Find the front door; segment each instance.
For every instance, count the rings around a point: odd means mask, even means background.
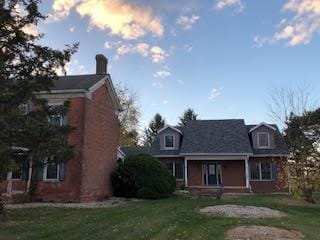
[[[217,164],[213,163],[207,163],[205,164],[204,165],[204,181],[205,185],[217,185]]]

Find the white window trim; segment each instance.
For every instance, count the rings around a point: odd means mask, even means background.
[[[164,149],[167,150],[172,150],[176,149],[175,146],[175,135],[173,134],[167,134],[165,135],[164,136]],[[166,137],[168,136],[172,136],[173,138],[173,146],[171,147],[166,147]]]
[[[183,181],[185,178],[185,168],[183,163],[182,162],[183,170],[183,177],[181,178],[176,178],[175,175],[176,162],[166,162],[172,164],[172,176],[175,177],[176,182],[177,181]]]
[[[59,180],[60,164],[57,164],[57,177],[55,179],[51,178],[53,179],[49,178],[48,180],[47,175],[47,161],[44,162],[43,175],[43,181],[50,182],[56,182],[61,180]]]
[[[259,149],[269,149],[270,147],[270,136],[269,132],[258,132],[257,135],[257,145]],[[268,145],[266,146],[260,146],[260,139],[259,141],[260,137],[259,136],[263,134],[266,134],[267,135]]]
[[[49,107],[54,106],[62,106],[65,104],[61,103],[49,103],[48,105]],[[63,116],[60,115],[60,121],[59,126],[62,127],[63,125]],[[57,115],[52,115],[55,116]],[[49,120],[50,122],[50,117]]]
[[[251,174],[250,163],[249,166],[249,171],[250,177],[250,181],[266,181],[266,182],[270,181],[274,181],[276,180],[274,175],[273,172],[273,163],[271,162],[269,162],[271,173],[271,179],[262,179],[262,171],[261,164],[265,162],[259,162],[257,163],[259,167],[259,179],[253,179],[251,178]]]

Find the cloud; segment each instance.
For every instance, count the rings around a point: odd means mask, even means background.
[[[65,65],[64,69],[60,68],[55,70],[58,75],[65,75],[65,74],[69,75],[80,74],[84,74],[88,73],[83,64],[80,63],[78,59],[73,59]]]
[[[26,24],[22,29],[23,32],[27,34],[35,36],[39,35],[39,27],[37,25],[31,24]],[[14,7],[15,13],[14,11],[14,15],[20,18],[27,16],[28,12],[19,4],[16,4]]]
[[[111,35],[116,35],[128,40],[137,39],[149,33],[153,34],[155,36],[162,36],[164,32],[164,28],[159,17],[154,16],[152,9],[143,5],[135,4],[127,0],[111,0],[107,1],[103,0],[55,0],[52,6],[53,13],[49,14],[49,21],[58,21],[68,16],[73,8],[82,17],[89,17],[89,27],[95,27],[101,30],[108,30]]]
[[[287,1],[282,8],[283,11],[293,12],[295,14],[290,20],[283,21],[279,24],[284,26],[281,29],[275,33],[273,37],[274,41],[278,41],[283,40],[287,41],[289,46],[294,46],[300,44],[308,44],[311,40],[313,35],[320,30],[320,0],[287,0]]]
[[[187,44],[186,43],[183,47],[184,50],[188,53],[190,53],[192,51],[193,47],[191,45]]]
[[[216,0],[214,6],[215,9],[218,10],[224,10],[224,9],[232,7],[236,9],[238,13],[239,12],[242,12],[244,10],[245,6],[244,2],[241,0]]]
[[[156,81],[152,83],[152,86],[156,88],[163,88],[164,85],[162,81]]]
[[[166,100],[163,100],[163,103],[164,105],[168,104],[168,100],[164,99]]]
[[[155,63],[162,63],[165,59],[165,58],[167,55],[163,49],[158,46],[155,46],[151,48],[151,52],[152,62]]]
[[[74,32],[75,30],[75,26],[73,26],[69,28],[69,30],[70,32]]]
[[[157,78],[162,78],[169,77],[171,76],[171,72],[168,70],[160,70],[156,72],[155,72],[153,76]]]
[[[119,56],[124,55],[129,53],[134,54],[138,54],[144,57],[147,57],[149,53],[149,45],[146,43],[139,43],[135,45],[129,44],[123,44],[117,48],[116,53],[117,51],[117,56]],[[108,43],[107,45],[109,46]],[[106,46],[106,43],[105,44]]]
[[[190,16],[181,16],[177,19],[176,23],[180,26],[181,26],[183,30],[190,30],[193,26],[200,18],[198,15],[194,15],[194,14]]]
[[[256,46],[260,47],[266,44],[272,44],[279,41],[286,41],[288,46],[295,46],[299,44],[308,44],[311,40],[315,33],[319,32],[320,28],[320,0],[287,0],[285,4],[281,7],[283,12],[293,12],[294,14],[290,19],[282,18],[275,28],[279,29],[270,37],[266,37],[256,36],[254,39]]]
[[[212,88],[209,94],[209,98],[208,96],[209,101],[213,101],[218,97],[220,96],[221,92],[223,89],[223,87],[219,87],[221,88]]]
[[[184,85],[185,83],[183,80],[179,79],[178,78],[177,83],[181,84],[179,85]]]

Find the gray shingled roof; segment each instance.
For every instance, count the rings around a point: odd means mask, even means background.
[[[192,153],[190,154],[200,153],[223,154],[223,153],[236,154],[241,154],[252,153],[251,145],[248,136],[247,130],[243,119],[232,119],[228,120],[197,120],[188,122],[187,126],[183,129],[183,139],[180,153]]]
[[[149,146],[123,146],[120,148],[127,157],[130,155],[135,154],[142,153],[151,154],[151,147]]]
[[[54,87],[50,88],[50,90],[74,90],[76,89],[87,90],[103,78],[107,76],[106,74],[92,74],[88,75],[81,75],[59,76],[59,80],[54,81]]]
[[[253,149],[253,153],[255,154],[262,155],[282,154],[286,155],[290,153],[289,152],[287,145],[284,140],[276,124],[267,124],[277,129],[274,136],[275,144],[275,148],[269,149]],[[251,144],[252,144],[252,141],[251,134],[249,134],[250,129],[258,125],[247,125],[247,129],[249,136]]]

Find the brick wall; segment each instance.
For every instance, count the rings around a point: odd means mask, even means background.
[[[84,146],[83,151],[82,174],[82,183],[80,200],[83,201],[99,200],[111,195],[112,195],[112,189],[110,176],[116,166],[117,160],[117,151],[119,131],[119,125],[114,106],[105,86],[104,84],[92,94],[92,99],[86,99],[85,110]]]
[[[59,182],[38,182],[37,197],[45,201],[73,201],[75,202],[80,201],[80,193],[82,170],[82,163],[81,165],[82,157],[84,126],[85,102],[85,98],[74,98],[69,100],[71,105],[68,115],[69,124],[75,127],[75,130],[70,134],[69,139],[69,143],[74,146],[75,157],[67,162],[65,166],[65,177],[63,181]],[[63,103],[66,99],[56,99],[54,100],[49,100],[50,103],[56,102],[55,103],[59,102]]]
[[[253,192],[258,193],[283,192],[288,192],[289,190],[287,184],[287,175],[284,166],[284,161],[286,161],[286,158],[282,158],[278,157],[276,158],[268,157],[270,158],[264,158],[260,157],[258,158],[251,158],[250,157],[249,162],[272,162],[276,164],[277,166],[277,177],[275,180],[269,181],[250,181],[251,188]]]

